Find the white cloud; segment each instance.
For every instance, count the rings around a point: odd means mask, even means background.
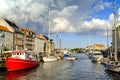
[[[110,37],[112,34],[112,29],[114,22],[114,15],[112,12],[109,16],[108,20],[100,19],[99,18],[95,19],[94,18],[90,21],[82,21],[84,22],[78,25],[80,26],[76,28],[79,28],[77,29],[78,33],[85,34],[89,32],[89,34],[100,35],[107,36],[107,26],[108,28],[108,33]],[[118,21],[120,21],[120,15],[119,17],[120,13],[120,7],[118,10],[118,17],[117,15]]]
[[[55,18],[57,19],[54,19],[55,26],[53,27],[52,27],[51,31],[56,32],[75,32],[76,31],[74,27],[72,27],[67,19],[59,17]]]
[[[67,6],[69,7],[65,7],[59,15],[62,16],[63,16],[67,17],[68,15],[68,17],[74,14],[75,12],[78,8],[78,6]]]
[[[39,17],[46,13],[46,8],[48,11],[48,7],[43,4],[36,3],[32,3],[34,4],[31,4],[30,8],[29,6],[30,18],[31,18],[33,22],[33,19],[35,21],[39,19],[37,18],[41,18]]]
[[[8,9],[8,7],[5,1],[6,0],[1,0],[0,4],[1,6],[1,8]]]
[[[0,17],[4,17],[9,19],[10,20],[14,20],[18,25],[26,27],[30,27],[29,26],[25,26],[27,23],[28,25],[30,20],[31,21],[34,23],[36,23],[36,22],[42,25],[42,26],[46,26],[44,27],[42,27],[48,29],[45,27],[48,26],[44,23],[47,21],[46,14],[48,14],[48,8],[49,2],[53,2],[53,0],[46,1],[44,0],[1,0],[0,3],[1,7],[0,8]],[[37,30],[33,28],[33,31]],[[38,27],[39,29],[39,26],[36,26],[36,28]]]
[[[95,3],[95,5],[93,7],[94,10],[97,11],[104,10],[106,6],[107,7],[111,7],[112,3],[110,2],[103,2],[103,0],[97,0]]]
[[[81,26],[78,27],[79,33],[83,34],[87,33],[97,35],[102,35],[106,36],[107,34],[107,26],[108,28],[109,33],[108,31],[109,35],[111,35],[112,26],[113,25],[109,23],[109,21],[98,19],[93,19],[90,21],[86,21],[79,25]]]
[[[11,20],[11,19],[15,21],[18,25],[25,27],[30,27],[28,26],[24,26],[27,24],[32,21],[32,22],[35,28],[32,28],[33,31],[37,30],[37,27],[39,30],[39,25],[34,25],[35,23],[39,23],[43,28],[43,31],[47,31],[48,27],[48,6],[51,1],[51,7],[56,7],[55,9],[51,9],[51,14],[50,12],[51,18],[50,17],[51,21],[51,26],[52,26],[57,30],[59,31],[58,27],[55,26],[59,26],[60,27],[60,31],[69,32],[75,32],[76,30],[74,24],[77,22],[73,23],[72,24],[72,20],[75,21],[71,18],[75,18],[73,16],[78,12],[76,11],[80,8],[77,6],[81,6],[79,7],[85,6],[82,4],[86,4],[87,2],[87,8],[85,7],[82,9],[86,12],[81,11],[79,18],[80,18],[79,20],[81,19],[80,15],[81,16],[83,17],[84,20],[84,18],[87,14],[85,14],[89,11],[88,10],[90,11],[88,4],[89,5],[88,3],[90,3],[91,5],[94,1],[95,0],[89,1],[86,2],[81,0],[83,3],[79,3],[83,6],[77,5],[79,4],[74,2],[74,4],[73,5],[69,5],[68,3],[72,3],[72,0],[67,1],[65,0],[56,0],[56,2],[53,1],[55,0],[48,0],[50,1],[42,0],[15,0],[17,1],[13,0],[1,0],[0,3],[1,7],[0,8],[0,16],[2,17],[6,17]],[[62,18],[62,21],[63,19],[62,23],[60,22]],[[55,32],[55,30],[51,30],[54,32]],[[52,6],[53,5],[55,6]],[[84,14],[84,17],[83,16]],[[55,21],[57,22],[54,22]],[[62,25],[64,26],[61,26]]]
[[[15,21],[15,22],[21,26],[25,27],[29,27],[24,25],[29,24],[29,22],[33,22],[30,24],[30,28],[32,28],[33,31],[39,30],[40,26],[43,28],[41,28],[43,32],[47,32],[48,30],[48,6],[51,1],[50,21],[51,25],[51,32],[68,32],[81,33],[85,33],[90,30],[91,34],[94,30],[95,34],[105,35],[106,30],[105,23],[108,23],[109,27],[110,30],[113,23],[113,14],[110,15],[108,20],[107,21],[99,19],[94,19],[94,18],[90,21],[86,21],[86,18],[88,18],[92,12],[91,7],[93,6],[93,8],[93,9],[97,11],[102,10],[107,7],[110,7],[111,5],[111,3],[105,2],[104,4],[103,0],[97,0],[99,1],[93,0],[76,0],[76,2],[73,0],[36,0],[1,0],[0,3],[1,7],[0,8],[0,17],[6,17]],[[119,16],[120,14],[120,8],[119,10]],[[94,4],[95,4],[94,7],[93,4]],[[37,22],[37,26],[36,24]],[[54,2],[55,1],[57,2]],[[73,5],[70,5],[71,4]]]
[[[50,31],[55,32],[75,32],[76,30],[74,29],[76,28],[71,25],[73,24],[70,24],[69,17],[73,16],[78,7],[79,6],[68,6],[62,9],[64,10],[61,11],[53,10],[49,13],[52,13],[50,14],[51,22],[52,30]]]

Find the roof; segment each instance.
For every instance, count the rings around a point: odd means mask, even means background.
[[[95,44],[93,45],[97,47],[101,47],[105,48],[105,46],[101,44]]]
[[[49,38],[47,36],[43,35],[44,39],[49,40]]]
[[[36,34],[28,28],[25,28],[21,27],[20,29],[24,32],[26,36],[32,37]]]
[[[23,30],[26,34],[27,33],[31,30],[28,28],[23,28]]]
[[[43,34],[40,34],[40,38],[44,40],[45,40],[45,36],[44,38]]]
[[[18,26],[13,22],[15,21],[9,21],[11,20],[3,19],[12,27],[14,27],[18,28]]]
[[[9,32],[14,32],[13,28],[2,18],[0,18],[0,30],[3,30]]]
[[[43,34],[35,34],[36,37],[41,39],[44,40],[45,40],[45,36],[44,38]]]
[[[5,19],[4,19],[11,27],[11,29],[12,27],[15,33],[24,34],[22,31],[23,30],[20,30],[18,25],[13,21],[12,21]]]
[[[1,26],[0,24],[0,30],[1,30],[5,31],[10,32],[8,28],[4,26]]]
[[[97,49],[106,49],[104,45],[102,44],[94,44],[86,47],[88,48],[91,49],[89,48],[94,49],[92,48]]]
[[[22,31],[28,36],[28,34],[30,30],[29,28],[22,28],[21,26]]]

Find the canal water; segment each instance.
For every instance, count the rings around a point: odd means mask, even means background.
[[[8,72],[5,70],[1,70],[0,73],[0,80],[120,80],[120,74],[111,72],[105,71],[103,66],[102,64],[92,63],[90,59],[84,54],[74,54],[76,55],[78,59],[74,61],[70,61],[65,58],[63,60],[55,62],[45,63],[42,64],[42,63],[38,66],[34,68],[25,70],[18,71]]]

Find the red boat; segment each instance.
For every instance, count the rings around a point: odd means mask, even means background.
[[[38,64],[39,66],[39,60],[38,62],[37,55],[36,54],[32,52],[28,52],[25,50],[21,50],[19,51],[14,51],[10,52],[12,56],[10,57],[6,57],[6,63],[7,71],[13,71],[18,70],[25,69],[37,66]]]

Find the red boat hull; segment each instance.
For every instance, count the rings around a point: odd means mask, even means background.
[[[39,62],[37,61],[27,60],[15,58],[6,57],[6,63],[7,71],[13,71],[18,70],[25,69],[37,66],[38,64],[39,66]]]

